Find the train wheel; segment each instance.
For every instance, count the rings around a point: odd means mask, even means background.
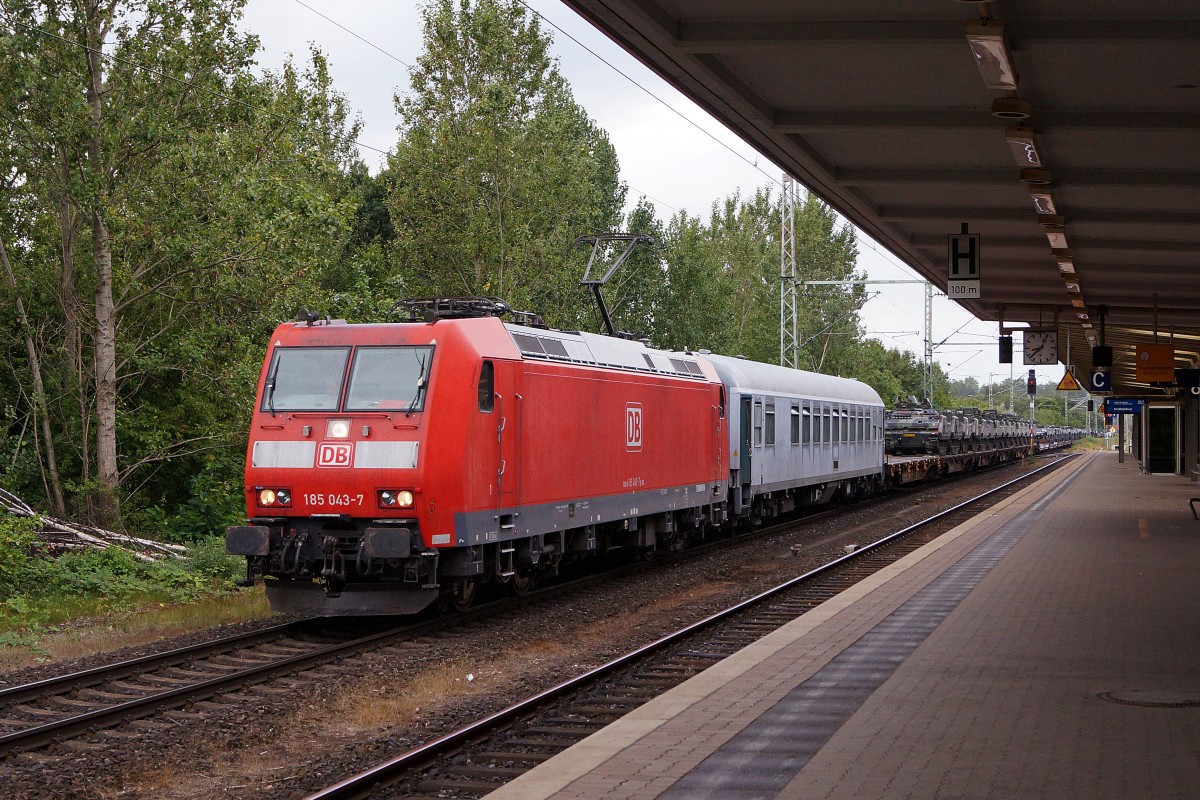
[[[452,605],[455,611],[461,613],[467,612],[472,606],[475,599],[478,586],[477,580],[470,578],[463,578],[455,587],[452,594]]]
[[[534,578],[530,575],[517,572],[510,578],[509,582],[513,594],[518,597],[522,597],[528,594],[534,588]]]

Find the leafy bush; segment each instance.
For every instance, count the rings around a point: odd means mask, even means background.
[[[246,568],[246,561],[244,557],[230,555],[225,550],[225,541],[223,536],[210,536],[189,549],[189,560],[192,571],[211,580],[228,582],[244,576]]]
[[[128,510],[126,521],[130,528],[150,538],[186,544],[202,543],[209,537],[223,533],[227,526],[241,524],[245,518],[245,501],[243,491],[244,450],[240,449],[236,452],[208,458],[204,467],[189,479],[186,500],[176,503],[161,497],[156,504]]]
[[[34,519],[4,515],[0,517],[0,600],[5,600],[18,593],[17,587],[27,583],[37,565],[37,541],[36,537],[37,523]]]
[[[69,552],[53,558],[38,555],[33,525],[26,520],[0,517],[0,630],[31,630],[79,616],[103,615],[157,603],[185,604],[203,596],[232,591],[231,580],[241,575],[245,562],[224,553],[223,537],[209,536],[189,552],[189,558],[145,562],[126,551],[115,548]]]

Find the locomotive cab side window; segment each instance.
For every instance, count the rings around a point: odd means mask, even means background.
[[[388,347],[360,347],[356,349],[344,408],[348,411],[373,411],[396,410],[410,412],[423,410],[427,393],[433,348],[428,346],[410,346]]]
[[[494,379],[494,367],[493,362],[486,360],[482,363],[478,385],[478,408],[480,412],[491,413],[494,409],[495,392]]]
[[[337,410],[347,363],[350,351],[349,347],[326,348],[306,347],[276,347],[264,387],[261,410],[271,412]]]

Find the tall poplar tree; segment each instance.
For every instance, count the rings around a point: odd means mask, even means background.
[[[425,48],[412,71],[409,92],[395,99],[401,117],[400,140],[388,166],[394,257],[406,294],[494,295],[519,308],[544,312],[551,321],[577,317],[587,299],[578,287],[586,253],[567,251],[575,236],[611,230],[618,224],[625,195],[614,150],[606,135],[575,101],[549,50],[551,41],[537,19],[515,0],[434,0],[423,8]]]

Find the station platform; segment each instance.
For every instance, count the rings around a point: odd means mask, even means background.
[[[1200,798],[1200,528],[1187,503],[1200,490],[1185,477],[1141,474],[1136,460],[1119,463],[1117,453],[1092,451],[929,544],[488,795],[489,800],[536,800],[540,798],[662,798],[670,800],[777,798],[1155,798]]]

